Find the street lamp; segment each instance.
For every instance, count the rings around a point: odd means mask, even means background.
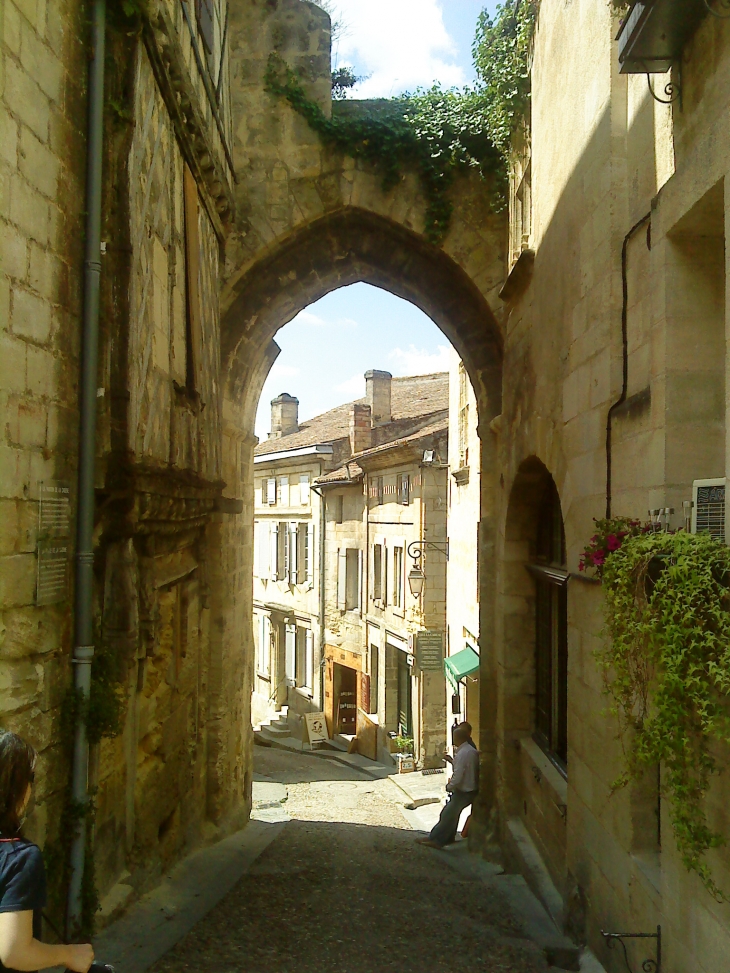
[[[414,541],[409,544],[407,550],[408,555],[415,561],[407,576],[410,590],[414,598],[420,598],[422,593],[425,580],[425,575],[421,565],[421,558],[425,550],[433,550],[445,555],[448,561],[449,553],[449,541],[442,542],[426,541]]]
[[[425,580],[425,575],[420,565],[420,561],[416,561],[408,575],[408,583],[412,596],[417,599],[421,596]]]

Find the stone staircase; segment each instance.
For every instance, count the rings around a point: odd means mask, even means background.
[[[268,720],[262,721],[259,725],[254,727],[254,744],[299,752],[304,751],[311,751],[310,743],[305,742],[307,736],[305,722],[302,716],[289,712],[288,706],[282,706],[281,710]],[[350,740],[339,735],[335,739],[319,744],[317,749],[345,752],[349,750]]]

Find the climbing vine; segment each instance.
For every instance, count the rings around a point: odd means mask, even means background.
[[[625,757],[625,771],[613,786],[620,787],[641,776],[647,768],[662,765],[662,793],[668,798],[673,832],[684,865],[698,874],[705,887],[720,901],[727,897],[714,881],[705,852],[725,843],[725,838],[708,825],[704,801],[713,776],[719,771],[715,749],[717,742],[730,743],[730,549],[706,535],[638,530],[634,520],[618,523],[600,522],[603,535],[627,531],[600,566],[605,593],[605,612],[608,640],[596,655],[618,719]]]

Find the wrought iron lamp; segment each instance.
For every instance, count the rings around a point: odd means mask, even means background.
[[[408,574],[408,580],[410,591],[414,598],[420,598],[426,577],[421,564],[421,559],[425,551],[431,550],[445,555],[448,561],[449,553],[449,539],[441,542],[433,541],[414,541],[409,544],[407,550],[408,555],[413,559],[414,563]]]

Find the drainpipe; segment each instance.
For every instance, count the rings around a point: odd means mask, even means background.
[[[99,303],[100,299],[100,281],[103,108],[106,0],[93,0],[91,50],[89,69],[84,284],[79,391],[80,422],[78,468],[78,494],[75,578],[75,621],[73,662],[75,691],[88,700],[91,678],[91,665],[94,653],[92,621],[94,494]],[[86,822],[83,816],[77,824],[72,842],[70,859],[71,873],[67,906],[67,935],[72,938],[78,929],[81,918],[81,895],[85,860]],[[72,799],[76,805],[86,806],[88,798],[88,775],[89,753],[86,725],[82,711],[76,718],[72,774]]]
[[[612,515],[612,425],[614,412],[626,401],[628,392],[628,304],[627,255],[629,243],[634,235],[641,227],[650,222],[652,214],[651,210],[631,228],[624,238],[622,250],[622,391],[619,397],[610,408],[607,415],[606,438],[606,519],[610,519]],[[647,235],[647,247],[651,249],[650,239]]]

